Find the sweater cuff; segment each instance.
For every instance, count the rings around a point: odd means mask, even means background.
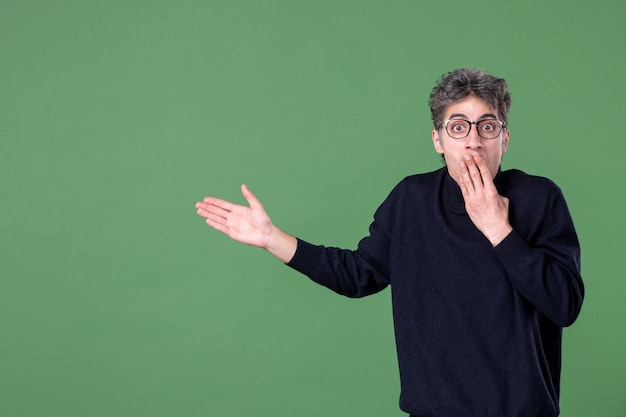
[[[512,259],[519,259],[532,251],[532,249],[522,237],[514,230],[509,233],[509,235],[494,248],[494,252],[502,264],[510,264]]]
[[[295,254],[292,258],[286,265],[306,275],[313,273],[320,261],[319,249],[320,247],[307,242],[296,237],[297,241],[297,246]]]

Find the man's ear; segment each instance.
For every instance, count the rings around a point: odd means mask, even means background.
[[[502,152],[504,155],[508,149],[509,142],[510,136],[510,132],[507,128],[505,131],[505,135],[503,139],[502,146]]]
[[[431,134],[434,147],[436,152],[440,154],[444,154],[444,151],[441,139],[439,134],[439,130],[433,129]]]

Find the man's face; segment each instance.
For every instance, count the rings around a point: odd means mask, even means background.
[[[480,156],[485,162],[493,178],[497,174],[503,154],[507,149],[509,141],[509,130],[503,128],[498,136],[493,139],[486,139],[479,137],[476,125],[472,124],[469,135],[463,139],[454,139],[450,137],[444,125],[438,130],[432,130],[432,139],[436,152],[443,155],[450,175],[458,184],[460,175],[460,162],[466,154]],[[442,120],[455,119],[465,119],[472,122],[476,122],[486,119],[498,119],[496,110],[491,108],[486,102],[474,96],[470,96],[447,107]]]

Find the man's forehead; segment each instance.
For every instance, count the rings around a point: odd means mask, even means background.
[[[469,113],[476,115],[478,112],[480,117],[496,117],[498,113],[497,109],[495,109],[485,100],[472,95],[448,105],[444,111],[444,115],[446,119],[457,117],[469,117]]]
[[[446,116],[447,119],[460,118],[465,118],[470,117],[468,114],[460,112],[456,112]],[[491,112],[484,113],[478,116],[478,118],[482,119],[489,118],[497,118],[497,113],[495,112],[489,111]]]

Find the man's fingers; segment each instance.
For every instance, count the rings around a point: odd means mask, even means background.
[[[228,230],[227,219],[221,216],[215,215],[207,211],[205,218],[207,224],[212,227],[219,231],[226,233]]]
[[[477,186],[476,177],[478,169],[476,167],[475,163],[469,155],[465,155],[464,158],[460,161],[461,175],[461,181],[467,192],[474,192]]]
[[[485,161],[478,155],[473,156],[473,160],[476,166],[479,171],[479,174],[481,178],[482,183],[487,187],[493,186],[493,180],[491,176],[491,173]]]
[[[481,159],[478,157],[474,157],[468,154],[467,153],[464,157],[467,168],[468,173],[474,187],[475,188],[483,184],[483,179],[481,175],[481,171],[478,164],[477,159]]]
[[[204,202],[199,202],[196,204],[197,212],[200,216],[207,218],[210,216],[217,221],[221,219],[225,220],[232,211],[232,209],[236,206],[223,200],[211,198],[206,198]]]
[[[198,204],[203,204],[204,203],[207,207],[210,206],[214,206],[222,209],[228,211],[232,211],[236,205],[227,201],[218,198],[212,197],[205,197],[203,201],[204,202],[202,202]]]
[[[484,159],[477,155],[469,154],[465,154],[460,162],[461,172],[461,180],[463,181],[470,192],[479,192],[483,190],[495,192],[495,187],[491,173]]]

